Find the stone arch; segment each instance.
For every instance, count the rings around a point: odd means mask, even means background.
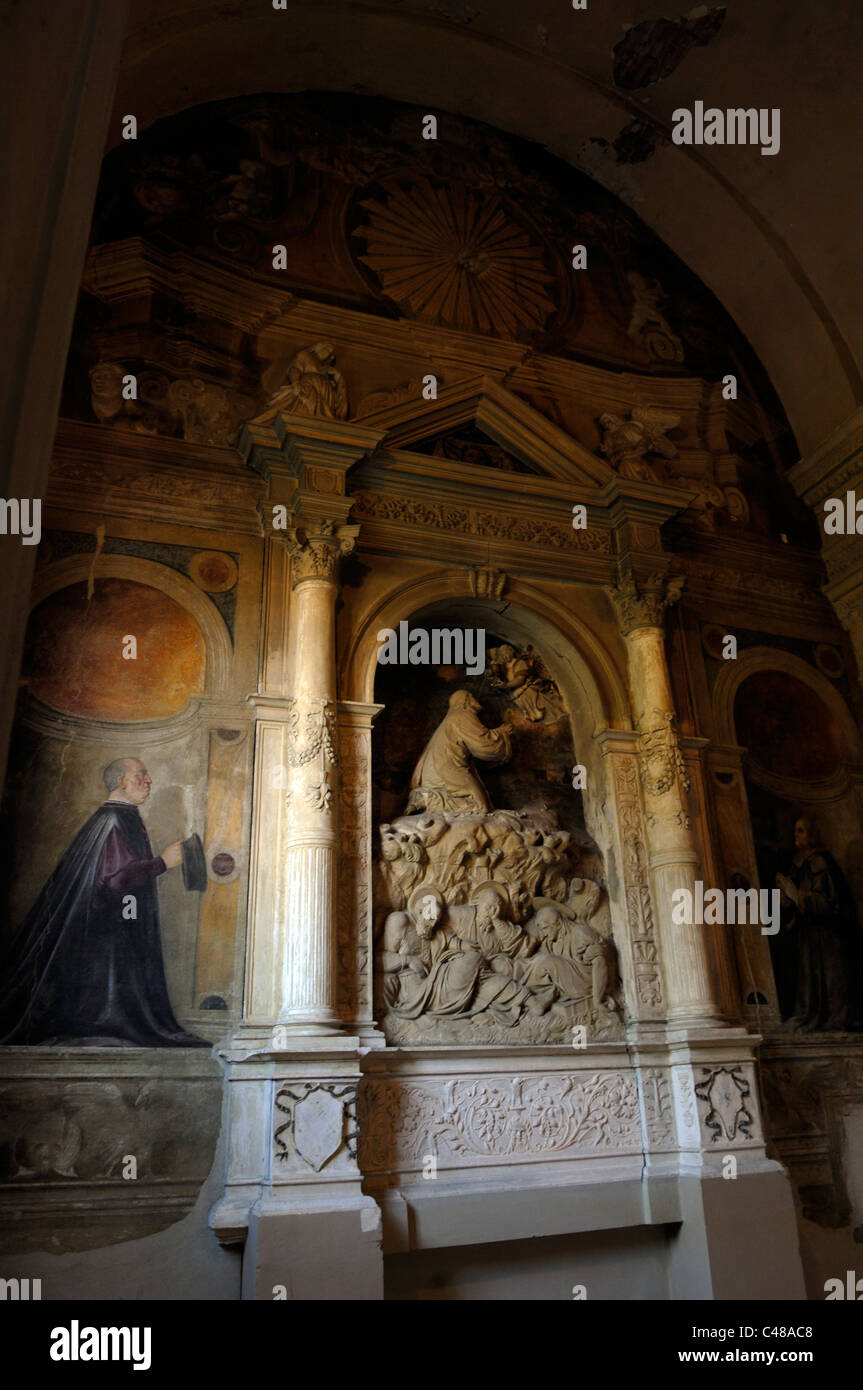
[[[579,703],[591,712],[593,735],[605,728],[632,728],[629,701],[623,676],[596,636],[574,613],[524,581],[511,580],[502,598],[480,597],[473,592],[470,570],[452,569],[408,580],[387,591],[357,625],[344,658],[340,686],[346,699],[372,703],[377,665],[377,632],[384,627],[397,628],[400,621],[446,606],[448,613],[467,612],[472,618],[483,617],[502,634],[537,643],[552,674],[564,694],[570,711]]]
[[[829,680],[797,655],[777,648],[759,646],[742,651],[736,660],[725,662],[716,680],[713,695],[713,709],[717,742],[727,746],[736,746],[737,740],[734,712],[735,698],[740,687],[747,678],[758,672],[774,670],[792,676],[808,686],[819,697],[836,720],[843,737],[850,761],[863,761],[863,747],[859,730],[842,696]]]
[[[118,578],[136,582],[161,591],[189,613],[197,625],[203,637],[206,654],[204,698],[219,698],[227,690],[232,654],[231,638],[223,619],[204,593],[189,579],[171,568],[143,558],[119,555],[100,555],[93,566],[92,555],[82,554],[65,558],[47,566],[36,574],[31,595],[31,612],[45,599],[63,589],[87,580],[92,570],[95,578]]]
[[[482,622],[502,637],[522,646],[529,642],[537,647],[564,698],[569,714],[569,725],[575,757],[587,770],[587,785],[582,793],[586,828],[600,850],[609,884],[618,878],[618,855],[611,807],[616,799],[611,763],[597,735],[610,728],[632,730],[627,690],[621,672],[593,632],[576,615],[525,581],[511,580],[500,598],[475,595],[470,570],[452,569],[405,581],[387,591],[356,627],[354,638],[346,654],[340,686],[346,698],[374,707],[378,648],[377,632],[384,627],[396,629],[400,620],[429,621],[435,613],[445,611],[450,621],[463,616],[466,626]],[[617,940],[623,942],[625,907],[609,890],[608,905]],[[589,713],[588,725],[577,726],[579,711]]]

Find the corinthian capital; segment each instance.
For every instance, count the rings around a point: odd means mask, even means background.
[[[332,521],[323,520],[318,522],[312,531],[298,526],[286,531],[286,542],[292,562],[292,582],[294,586],[308,578],[321,578],[336,584],[338,577],[338,567],[340,558],[354,550],[360,527],[356,525],[338,525]]]
[[[685,582],[685,576],[668,577],[660,572],[638,580],[631,574],[620,580],[619,584],[605,586],[605,591],[612,602],[621,632],[625,637],[638,628],[653,627],[663,627],[665,608],[674,604],[679,598]]]

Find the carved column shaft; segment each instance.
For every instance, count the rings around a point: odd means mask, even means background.
[[[336,706],[335,612],[340,541],[332,535],[309,537],[297,532],[292,546],[293,592],[288,665],[291,709],[288,722],[286,785],[287,816],[284,843],[285,920],[286,938],[284,989],[279,1021],[294,1031],[331,1032],[339,1027],[336,992],[336,934],[339,783]]]
[[[666,659],[662,621],[665,607],[679,595],[679,588],[667,587],[661,576],[653,576],[639,591],[632,580],[608,592],[616,608],[625,642],[631,697],[637,723],[640,767],[645,806],[650,867],[654,883],[669,1020],[687,1024],[716,1023],[722,1012],[715,998],[704,926],[672,923],[673,894],[680,888],[688,891],[694,904],[698,857],[685,798],[688,786],[685,763],[676,732],[670,678]]]

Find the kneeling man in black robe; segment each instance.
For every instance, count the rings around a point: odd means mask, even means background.
[[[119,758],[103,772],[109,799],[89,818],[54,871],[17,934],[0,977],[0,1045],[34,1044],[159,1047],[203,1047],[211,1044],[184,1031],[174,1017],[167,991],[160,935],[156,878],[182,861],[181,841],[175,842],[155,858],[138,807],[149,797],[152,779],[138,758]]]

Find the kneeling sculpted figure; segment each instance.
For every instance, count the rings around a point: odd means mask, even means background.
[[[420,811],[490,811],[491,804],[488,794],[472,765],[472,758],[493,763],[505,762],[511,756],[511,731],[506,724],[494,729],[487,729],[479,717],[481,706],[468,690],[457,690],[450,695],[448,713],[433,734],[420,757],[411,780],[411,791],[405,814]]]

